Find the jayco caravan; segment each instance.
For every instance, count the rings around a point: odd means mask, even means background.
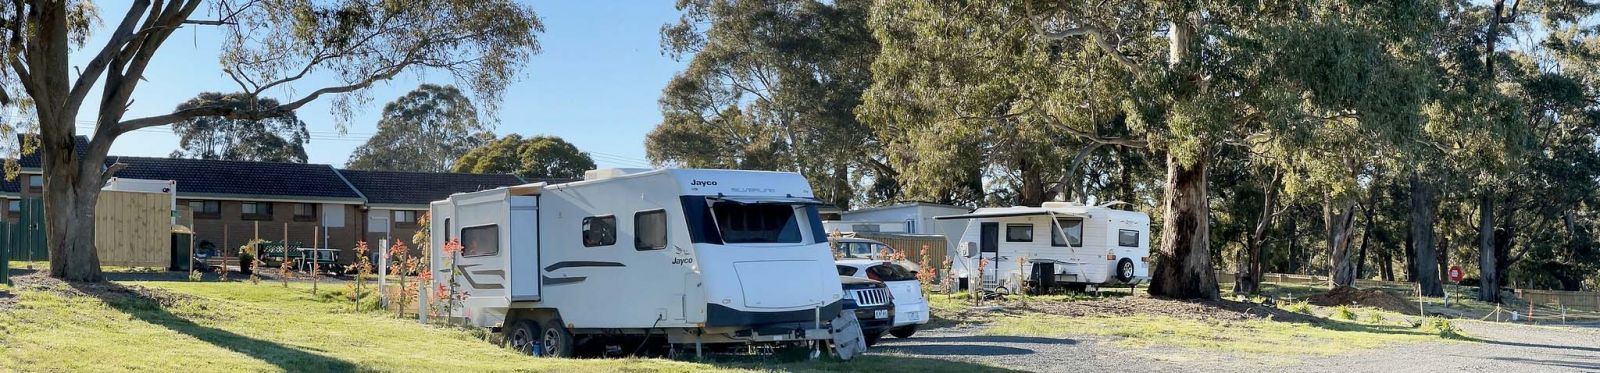
[[[559,184],[538,183],[455,195],[431,205],[432,257],[454,259],[432,261],[437,286],[454,287],[462,299],[450,315],[455,321],[502,329],[510,346],[551,356],[569,356],[587,342],[615,340],[649,341],[664,338],[670,346],[715,343],[788,343],[829,339],[828,322],[840,314],[843,294],[816,208],[819,203],[804,177],[790,172],[673,169],[655,170],[606,169],[589,171],[582,181]],[[449,256],[440,251],[450,240],[458,240],[462,250]]]
[[[968,226],[958,244],[958,257],[953,260],[951,271],[960,287],[967,288],[973,283],[989,291],[1017,291],[1021,282],[1026,281],[1030,289],[1047,292],[1058,286],[1081,291],[1088,286],[1134,285],[1148,279],[1149,245],[1149,218],[1145,213],[1110,208],[1111,203],[1089,206],[1071,202],[1047,202],[1040,207],[981,208],[967,214],[936,217],[942,220],[966,219]]]

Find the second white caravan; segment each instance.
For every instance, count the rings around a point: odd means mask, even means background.
[[[703,344],[732,343],[782,344],[830,339],[829,324],[843,308],[841,287],[808,181],[796,173],[681,169],[647,170],[591,170],[582,181],[554,185],[534,184],[455,195],[432,204],[431,230],[434,258],[454,258],[434,261],[435,286],[455,287],[461,299],[451,318],[480,327],[500,328],[511,347],[550,356],[571,356],[580,349],[624,346],[630,351],[649,344],[699,349]],[[440,250],[451,240],[459,240],[462,250],[451,257]]]
[[[1040,207],[981,208],[967,214],[935,217],[944,220],[960,219],[969,222],[964,235],[959,239],[957,257],[952,262],[951,272],[957,279],[958,286],[965,288],[975,285],[984,290],[1005,292],[1018,290],[1024,281],[1034,291],[1049,291],[1058,287],[1080,291],[1089,286],[1134,285],[1149,279],[1149,218],[1145,213],[1113,209],[1108,205],[1090,206],[1069,202],[1046,202]]]

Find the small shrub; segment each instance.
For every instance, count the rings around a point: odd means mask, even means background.
[[[1304,301],[1296,303],[1288,304],[1284,309],[1290,312],[1305,314],[1313,314],[1309,303]]]
[[[1375,311],[1369,313],[1366,319],[1366,323],[1377,324],[1381,324],[1385,321],[1385,317],[1380,313]]]
[[[202,280],[202,275],[200,271],[191,269],[188,277],[188,281],[197,282]]]
[[[1438,317],[1433,317],[1424,321],[1423,325],[1426,329],[1437,333],[1441,338],[1454,339],[1463,339],[1466,337],[1460,333],[1460,329],[1454,326],[1450,320]]]
[[[1341,305],[1336,307],[1334,312],[1332,316],[1336,319],[1352,321],[1356,319],[1356,314],[1349,306],[1345,305]]]

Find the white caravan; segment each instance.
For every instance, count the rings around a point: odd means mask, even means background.
[[[807,181],[799,174],[756,171],[670,169],[660,170],[608,169],[587,172],[583,181],[551,185],[540,183],[453,195],[431,205],[432,257],[447,258],[441,251],[447,241],[458,238],[462,246],[451,269],[445,260],[434,260],[435,286],[454,286],[461,300],[450,316],[454,321],[503,330],[507,344],[522,351],[552,356],[571,356],[576,348],[625,346],[628,351],[665,337],[668,346],[693,343],[697,353],[703,343],[787,343],[830,339],[829,324],[842,310],[842,289],[816,209],[818,203]]]
[[[969,223],[958,245],[958,256],[953,260],[950,272],[957,278],[958,287],[967,288],[979,274],[979,265],[987,260],[977,283],[984,290],[1003,292],[1018,290],[1019,281],[1028,281],[1029,289],[1046,292],[1058,286],[1080,291],[1090,286],[1135,285],[1148,279],[1149,247],[1149,218],[1145,213],[1108,208],[1114,203],[1091,206],[1070,202],[1045,202],[1042,207],[981,208],[967,214],[936,217],[943,220],[964,219]]]

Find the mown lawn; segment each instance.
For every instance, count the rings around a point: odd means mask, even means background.
[[[60,283],[44,288],[19,286],[3,290],[16,302],[7,309],[0,309],[0,371],[283,371],[306,372],[387,371],[443,372],[448,371],[648,371],[671,372],[734,371],[806,371],[911,370],[935,372],[999,370],[993,367],[931,359],[893,356],[868,356],[852,361],[781,362],[770,358],[733,360],[707,363],[649,359],[542,359],[518,355],[485,341],[481,331],[422,325],[381,312],[352,312],[349,300],[342,297],[342,287],[324,285],[320,296],[311,296],[309,284],[294,283],[285,289],[280,283],[151,281],[147,282],[116,282],[111,286],[144,287],[169,291],[174,295],[157,292],[95,292],[85,285]],[[83,295],[73,288],[84,288]]]

